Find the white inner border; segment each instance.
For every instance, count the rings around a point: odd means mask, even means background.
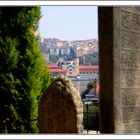
[[[38,1],[40,0],[36,1],[30,1],[26,0],[28,1],[0,1],[0,6],[10,6],[8,5],[12,6],[25,5],[23,6],[30,5],[49,5],[47,6],[52,5],[59,5],[57,6],[62,5],[62,6],[65,5],[82,5],[80,6],[84,5],[82,6],[91,5],[106,6],[123,6],[121,5],[125,6],[134,5],[132,6],[137,5],[137,6],[140,5],[140,1],[111,1],[113,0],[107,1],[66,1],[68,0],[62,1]]]
[[[0,135],[0,139],[15,139],[13,140],[19,139],[17,140],[22,139],[35,139],[33,140],[40,139],[59,139],[63,140],[70,139],[77,139],[81,140],[85,139],[83,140],[92,139],[92,140],[96,139],[96,140],[100,139],[104,140],[103,139],[107,140],[112,139],[118,140],[116,139],[123,139],[121,140],[126,139],[124,140],[134,139],[132,140],[140,139],[140,135],[112,135],[114,134],[108,135],[110,134],[103,135],[99,134],[101,135],[94,135],[96,134],[92,135],[64,135],[60,134],[62,135],[57,135],[53,134],[49,135],[45,134],[47,135],[26,135],[20,134],[22,135]]]
[[[77,5],[86,6],[90,5],[95,6],[93,5],[100,6],[140,6],[140,1],[0,1],[0,6],[23,6],[21,5],[28,6],[33,6],[40,5],[53,6],[51,5],[64,6],[70,5],[72,6]],[[61,135],[55,134],[47,135],[49,134],[43,135],[38,134],[30,135],[22,135],[24,134],[18,135],[12,135],[6,134],[8,135],[3,134],[5,135],[0,135],[0,139],[35,139],[70,139],[81,139],[79,140],[86,139],[108,139],[140,139],[140,135],[118,135],[112,134],[88,135],[74,135],[76,134],[70,135]]]

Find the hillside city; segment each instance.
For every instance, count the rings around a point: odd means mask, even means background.
[[[93,83],[97,80],[99,79],[99,61],[98,50],[99,52],[98,45],[98,40],[94,39],[83,40],[67,41],[54,38],[43,38],[39,40],[39,44],[41,48],[42,52],[42,56],[46,65],[49,69],[52,77],[56,77],[62,75],[63,75],[70,79],[74,85],[74,86],[78,91],[79,94],[80,92],[81,99],[85,100],[93,97],[94,90],[93,86],[94,87]],[[89,117],[90,121],[94,121],[94,123],[90,123],[88,127],[87,124],[87,120],[84,114],[84,128],[87,128],[87,132],[88,134],[88,129],[93,129],[99,130],[99,122],[98,118],[94,118],[94,116],[90,117],[92,115],[90,114],[94,112],[95,107],[91,106],[90,109],[92,108],[92,112],[89,112],[90,116]],[[96,101],[98,105],[99,92],[98,90]],[[95,90],[97,91],[97,85]],[[99,113],[94,113],[96,115]]]
[[[98,40],[94,39],[83,40],[67,41],[54,38],[42,38],[39,40],[39,44],[41,48],[42,52],[42,57],[44,58],[44,62],[49,68],[52,76],[64,75],[71,78],[75,78],[74,79],[78,77],[84,79],[93,79],[98,78],[98,63],[99,59],[98,54]]]
[[[59,61],[57,60],[63,59],[63,61],[71,61],[75,59],[73,58],[79,58],[79,62],[80,64],[93,65],[98,65],[98,41],[97,39],[81,40],[70,41],[62,40],[54,38],[41,38],[39,41],[40,46],[42,51],[42,55],[44,59],[45,63],[52,62],[52,63],[56,63]]]

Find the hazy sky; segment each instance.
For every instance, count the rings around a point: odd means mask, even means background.
[[[39,30],[41,37],[50,38],[57,38],[65,40],[71,40],[90,39],[97,39],[98,37],[97,32],[98,28],[97,19],[97,6],[43,6],[41,7],[42,17],[40,21],[40,25]]]

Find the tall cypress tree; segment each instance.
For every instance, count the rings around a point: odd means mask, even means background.
[[[35,34],[38,24],[40,17],[40,7],[0,7],[0,22],[1,20],[0,29],[0,79],[1,83],[0,88],[0,133],[31,133],[38,132],[38,118],[37,120],[38,114],[37,112],[38,108],[38,101],[43,89],[47,87],[49,83],[50,76],[49,75],[49,71],[44,68],[43,61],[41,55],[41,51],[38,44],[38,38]]]

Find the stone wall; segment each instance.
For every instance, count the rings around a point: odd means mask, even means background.
[[[140,7],[113,7],[115,8],[107,7],[99,7],[99,30],[100,64],[100,74],[101,90],[100,88],[101,98],[101,133],[139,133],[140,131],[140,72],[140,13]],[[104,109],[103,106],[107,103],[106,107]],[[111,114],[105,114],[105,112],[109,112]],[[105,119],[102,119],[103,116],[106,115]],[[107,120],[109,125],[105,125]],[[104,36],[106,40],[104,43]],[[105,70],[110,69],[108,72]],[[109,107],[110,111],[107,108]],[[108,27],[110,24],[110,28]]]
[[[140,8],[138,7],[122,7],[124,8],[119,8],[118,14],[115,16],[119,16],[120,20],[119,26],[116,30],[116,32],[119,32],[120,36],[119,40],[120,44],[118,47],[120,54],[119,52],[120,60],[120,78],[119,76],[120,84],[121,103],[122,111],[122,122],[124,126],[124,133],[139,133],[140,131]],[[117,18],[115,22],[119,22],[117,20]]]
[[[73,85],[68,79],[64,77],[61,77],[59,78],[53,82],[45,92],[40,101],[39,108],[39,120],[40,132],[43,133],[81,133],[83,128],[82,124],[83,122],[83,104],[79,93]]]
[[[113,133],[114,131],[114,109],[113,104],[114,106],[114,99],[113,101],[114,95],[114,88],[113,84],[114,78],[113,68],[114,64],[113,57],[113,9],[111,6],[110,8],[104,7],[100,7],[98,8],[99,22],[99,70],[100,76],[99,74],[100,93],[100,132],[103,133]]]

